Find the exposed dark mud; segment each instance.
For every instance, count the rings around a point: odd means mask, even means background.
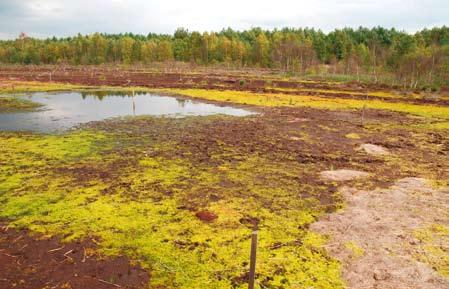
[[[9,229],[1,222],[0,237],[0,288],[6,289],[15,288],[25,289],[48,288],[80,289],[95,288],[101,289],[122,288],[136,289],[141,288],[146,288],[150,277],[148,273],[136,265],[131,264],[130,260],[125,257],[105,258],[98,255],[95,243],[90,241],[62,243],[55,237],[49,238],[38,236],[31,237],[27,230]]]
[[[399,179],[410,177],[422,177],[440,181],[449,180],[447,165],[449,161],[449,137],[446,131],[411,130],[413,125],[422,123],[422,119],[409,117],[403,114],[374,110],[365,110],[364,128],[360,124],[360,111],[331,111],[299,107],[285,108],[256,108],[261,114],[239,118],[222,116],[202,117],[188,117],[183,119],[144,117],[117,119],[90,123],[79,127],[114,136],[114,144],[103,151],[98,159],[76,162],[70,166],[64,163],[53,164],[45,173],[66,178],[79,188],[94,182],[108,184],[100,193],[107,195],[119,194],[131,200],[150,200],[156,202],[177,197],[177,210],[185,211],[208,225],[216,224],[221,218],[218,212],[206,210],[212,204],[221,200],[238,198],[247,199],[254,196],[250,186],[242,190],[242,184],[272,189],[289,188],[281,198],[260,194],[255,201],[260,208],[276,213],[285,208],[298,211],[304,207],[295,207],[284,200],[311,198],[318,201],[305,204],[329,213],[337,211],[342,202],[338,183],[320,179],[320,171],[346,169],[368,172],[369,178],[345,181],[344,185],[365,190],[377,190],[389,188]],[[0,244],[0,288],[15,288],[113,288],[118,286],[136,288],[149,282],[149,274],[134,266],[126,258],[103,259],[87,248],[95,248],[95,244],[87,242],[62,244],[56,239],[33,239],[25,231],[2,230]],[[101,84],[158,87],[195,87],[263,91],[268,83],[264,80],[248,80],[241,84],[241,76],[211,74],[207,76],[170,73],[151,73],[139,71],[126,71],[69,68],[52,72],[52,81],[97,85]],[[172,184],[150,179],[145,182],[131,181],[128,176],[139,176],[139,161],[146,158],[161,159],[166,163],[181,161],[191,167]],[[34,70],[6,69],[1,71],[0,76],[25,80],[48,81],[50,68],[38,68]],[[240,163],[249,164],[252,175],[231,179],[222,171],[223,167],[235,170]],[[285,82],[271,81],[271,86],[289,88],[307,87],[327,89],[327,84]],[[367,143],[388,148],[389,155],[372,155],[360,150],[360,146]],[[238,219],[240,224],[250,228],[256,225],[264,226],[264,220],[249,213]],[[172,241],[176,248],[194,250],[200,245],[187,239]],[[269,248],[274,251],[283,246],[301,247],[301,239],[285,243],[272,243]],[[240,287],[247,279],[247,273],[225,277]],[[197,175],[206,171],[216,179],[207,183]],[[250,161],[259,157],[263,158],[263,167]],[[350,84],[354,92],[366,89]],[[282,269],[269,275],[283,275]],[[288,174],[294,168],[295,174]]]

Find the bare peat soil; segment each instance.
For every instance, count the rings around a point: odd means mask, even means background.
[[[303,198],[313,197],[319,200],[318,206],[328,213],[335,213],[341,206],[345,195],[340,195],[342,183],[319,178],[321,171],[344,169],[357,170],[369,174],[366,179],[345,181],[344,186],[355,192],[385,192],[400,179],[417,177],[440,181],[446,186],[449,179],[449,136],[447,131],[430,131],[410,128],[423,120],[396,113],[373,110],[365,111],[365,127],[360,127],[360,113],[356,111],[332,111],[304,108],[253,108],[260,114],[243,118],[225,117],[195,117],[183,119],[134,118],[96,122],[85,125],[80,129],[89,129],[112,135],[118,140],[108,155],[101,156],[103,162],[95,164],[79,163],[72,167],[56,166],[52,168],[57,174],[67,176],[79,185],[96,180],[109,184],[103,194],[112,194],[118,191],[129,192],[131,200],[141,198],[138,191],[129,190],[132,184],[126,181],[126,177],[144,156],[169,160],[188,160],[192,165],[192,171],[199,171],[203,168],[215,169],[218,175],[223,164],[233,164],[251,156],[263,156],[267,163],[283,162],[303,168],[290,182],[302,184],[294,193]],[[27,230],[18,231],[4,227],[0,232],[0,288],[140,288],[150,280],[152,272],[146,272],[125,257],[103,258],[96,253],[94,241],[63,243],[53,237],[31,236]],[[11,68],[0,70],[0,78],[7,79],[48,81],[50,72],[53,81],[92,85],[138,86],[155,87],[193,87],[264,91],[268,83],[264,80],[246,78],[242,85],[241,76],[209,74],[187,75],[183,74],[117,70],[111,68],[99,69],[67,68],[54,71],[46,67],[33,69]],[[251,192],[242,191],[239,185],[223,178],[217,191],[227,193],[222,195],[209,190],[185,190],[194,180],[167,188],[159,188],[162,193],[158,199],[171,198],[177,191],[187,191],[179,197],[179,210],[187,210],[202,220],[211,223],[217,218],[216,212],[202,211],[211,203],[224,198],[251,196]],[[360,236],[350,228],[351,214],[339,227],[332,223],[319,231],[330,233],[329,227],[338,228],[334,233],[342,246],[344,242],[353,240],[340,236],[341,232],[351,232],[357,241]],[[268,84],[278,87],[304,87],[329,89],[332,85],[324,83],[294,83],[275,79]],[[255,202],[265,209],[274,210],[287,204],[280,204],[278,200],[260,196]],[[388,150],[389,155],[371,155],[359,149],[362,144],[378,145]],[[377,254],[369,248],[378,246],[375,235],[370,235],[373,244],[362,245],[369,257]],[[381,198],[366,198],[363,205],[369,208],[371,203],[382,208]],[[273,179],[259,178],[254,183],[270,186]],[[258,221],[248,216],[240,221],[249,226]],[[365,89],[354,84],[352,89],[359,92]],[[384,228],[383,234],[387,235],[395,228]],[[154,143],[168,145],[156,150]],[[357,274],[356,269],[344,275]]]
[[[25,230],[20,231],[7,228],[4,223],[0,229],[0,288],[6,289],[13,288],[29,289],[44,288],[62,288],[66,289],[73,288],[92,288],[105,289],[122,287],[131,289],[146,288],[150,275],[136,265],[132,265],[126,257],[108,258],[101,258],[96,252],[94,242],[90,241],[62,243],[56,237],[32,236]]]
[[[428,103],[449,104],[449,100],[424,96],[416,98],[411,98],[404,95],[398,99],[370,93],[375,92],[397,93],[392,88],[381,84],[365,84],[354,82],[344,82],[310,81],[298,79],[284,79],[275,74],[269,74],[255,71],[247,72],[213,70],[188,72],[188,71],[177,72],[176,70],[156,71],[134,68],[125,69],[117,67],[101,66],[76,67],[68,66],[46,66],[28,67],[13,66],[0,68],[0,79],[7,80],[35,81],[44,82],[58,82],[83,85],[134,86],[153,88],[193,88],[231,90],[242,90],[255,92],[278,93],[297,95],[318,95],[324,97],[333,97],[357,99],[381,99],[393,102]]]

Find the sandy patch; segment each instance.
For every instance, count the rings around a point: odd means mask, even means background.
[[[311,226],[315,231],[330,235],[331,240],[327,248],[332,256],[337,258],[344,264],[343,277],[347,280],[349,288],[406,289],[444,289],[449,288],[449,281],[441,276],[428,265],[418,262],[414,256],[420,252],[418,242],[413,236],[413,232],[417,229],[436,222],[448,222],[447,215],[449,208],[449,192],[432,188],[424,179],[416,178],[407,178],[399,180],[394,186],[387,189],[378,189],[371,191],[365,191],[344,187],[340,190],[347,201],[347,207],[341,212],[327,216]]]
[[[320,173],[320,177],[324,180],[331,181],[347,181],[356,179],[365,178],[369,176],[369,174],[365,172],[353,170],[343,169],[339,169],[341,170],[334,170],[324,171]]]
[[[358,149],[358,150],[362,150],[371,155],[385,155],[389,154],[389,151],[385,148],[384,147],[372,144],[362,144]]]

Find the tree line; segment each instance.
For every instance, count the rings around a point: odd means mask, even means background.
[[[353,28],[337,29],[328,33],[313,29],[301,29],[286,28],[279,30],[265,30],[258,28],[242,31],[227,29],[217,32],[207,32],[201,33],[180,28],[172,35],[150,33],[146,36],[129,33],[121,34],[104,34],[78,35],[74,37],[41,39],[31,38],[22,33],[17,39],[0,41],[0,62],[14,64],[59,64],[82,65],[112,63],[131,64],[173,61],[189,62],[202,65],[223,64],[234,67],[261,67],[278,69],[284,72],[305,75],[344,74],[359,80],[367,77],[377,82],[381,78],[390,77],[396,84],[409,88],[449,85],[449,27],[444,26],[430,29],[425,29],[412,34],[394,29],[387,29],[380,27],[351,29]]]

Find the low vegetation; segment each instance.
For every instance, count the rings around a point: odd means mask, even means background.
[[[360,110],[364,108],[369,109],[387,110],[430,118],[449,119],[449,107],[447,106],[416,104],[396,102],[390,102],[383,100],[370,99],[366,100],[356,99],[347,99],[335,97],[334,98],[326,97],[303,95],[272,94],[268,93],[256,93],[237,91],[226,91],[198,89],[160,89],[161,92],[174,93],[191,97],[217,101],[251,105],[270,106],[277,107],[281,106],[294,107],[300,107],[302,106],[314,108],[335,110],[356,109]]]
[[[194,141],[186,144],[182,137],[190,132],[187,127],[206,128],[215,122],[228,120],[219,118],[210,118],[178,120],[145,118],[116,125],[125,128],[128,133],[113,133],[101,130],[86,130],[59,135],[30,135],[2,133],[0,139],[2,151],[0,158],[1,201],[3,205],[0,217],[9,219],[11,226],[28,228],[35,232],[63,235],[66,241],[90,237],[99,242],[101,252],[107,255],[125,254],[138,261],[151,272],[153,286],[192,288],[200,284],[207,284],[208,288],[245,288],[245,275],[247,271],[249,246],[248,237],[254,224],[260,223],[260,244],[258,270],[258,281],[266,286],[298,288],[314,286],[318,288],[343,288],[338,262],[329,258],[323,250],[324,238],[307,230],[307,226],[325,211],[317,197],[321,189],[303,185],[297,176],[306,168],[298,165],[287,155],[275,160],[256,152],[249,154],[237,146],[223,143],[217,139],[210,147],[204,160],[199,160]],[[198,212],[211,212],[217,219],[203,221],[197,217]],[[143,135],[140,128],[144,123],[154,128]],[[165,130],[171,132],[171,138],[166,140]]]
[[[26,99],[14,97],[10,97],[0,96],[0,113],[7,112],[22,112],[33,111],[41,107],[41,104],[36,103]]]
[[[415,231],[415,237],[421,242],[420,247],[424,254],[419,254],[415,257],[420,261],[430,264],[434,268],[440,273],[448,278],[449,278],[449,248],[447,245],[449,242],[449,227],[444,225],[438,224],[433,224]]]
[[[78,85],[74,85],[65,83],[49,82],[25,81],[14,81],[2,80],[0,86],[0,94],[14,94],[18,93],[21,94],[29,92],[47,92],[58,91],[77,90],[81,90],[84,88],[88,89],[93,87],[89,87]]]
[[[343,265],[327,253],[325,246],[333,240],[310,230],[309,226],[325,215],[345,208],[339,189],[340,183],[323,181],[319,176],[320,171],[347,168],[368,172],[370,177],[345,183],[355,188],[371,189],[389,186],[401,178],[418,175],[431,180],[441,186],[447,186],[448,173],[445,169],[449,111],[446,105],[404,102],[394,98],[355,99],[313,95],[293,95],[281,93],[254,93],[246,91],[191,89],[151,89],[139,87],[126,87],[122,91],[153,91],[224,103],[252,106],[264,113],[240,118],[219,116],[176,118],[136,117],[95,122],[61,134],[44,134],[0,131],[0,219],[8,221],[10,227],[30,229],[34,234],[61,237],[63,242],[92,239],[101,254],[107,256],[124,255],[150,271],[150,288],[247,288],[250,233],[256,225],[259,229],[257,283],[260,288],[308,288],[331,289],[346,288],[342,275]],[[440,246],[447,240],[447,227],[433,226],[416,231],[416,236],[426,253],[415,257],[447,276],[447,250]],[[14,86],[14,92],[80,90],[86,93],[91,90],[111,88],[32,82],[5,82],[0,91],[7,94]],[[391,156],[371,156],[356,148],[368,141],[389,148]],[[351,241],[344,245],[354,259],[362,259],[366,252],[358,243]],[[366,109],[366,125],[360,126],[360,109]]]

